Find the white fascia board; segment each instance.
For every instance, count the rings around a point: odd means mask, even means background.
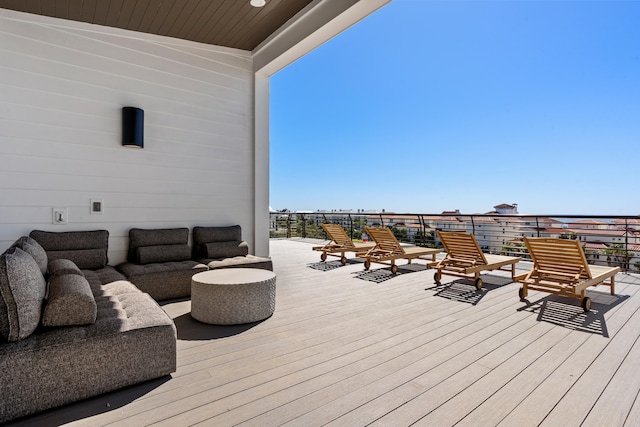
[[[393,0],[316,0],[291,19],[282,27],[252,52],[254,68],[254,72],[261,75],[270,76],[329,40]]]

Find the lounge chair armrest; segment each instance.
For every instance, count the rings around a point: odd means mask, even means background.
[[[513,281],[516,282],[522,282],[528,277],[529,273],[521,273],[523,274],[516,275],[513,277]]]

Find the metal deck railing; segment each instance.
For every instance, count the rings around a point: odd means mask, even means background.
[[[320,224],[325,223],[339,223],[353,240],[368,240],[364,226],[378,226],[389,227],[400,241],[421,246],[440,247],[435,230],[460,231],[474,234],[483,250],[488,253],[529,257],[523,242],[523,237],[550,237],[580,240],[589,263],[621,267],[625,271],[640,272],[640,216],[622,216],[498,214],[441,214],[340,212],[301,213],[300,212],[270,212],[270,238],[290,238],[295,237],[328,239]]]

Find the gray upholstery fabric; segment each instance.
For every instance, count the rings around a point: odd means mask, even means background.
[[[231,241],[237,241],[242,240],[241,229],[241,225],[232,225],[234,226],[211,227],[201,227],[197,226],[193,228],[194,240],[196,239],[200,242],[208,242]]]
[[[50,260],[59,259],[70,259],[81,269],[96,269],[103,268],[107,263],[107,253],[106,249],[78,249],[80,250],[58,251],[47,251]]]
[[[205,243],[204,245],[206,249],[206,258],[217,259],[248,255],[248,243],[241,241],[230,241],[226,242],[215,242]]]
[[[68,259],[72,261],[81,269],[100,269],[107,265],[108,261],[107,257],[109,232],[105,230],[81,231],[59,232],[49,232],[37,230],[33,230],[29,235],[35,240],[45,249],[49,260],[56,259]]]
[[[201,259],[200,262],[207,265],[210,270],[222,268],[258,268],[273,271],[273,266],[271,258],[259,257],[250,254],[248,255],[216,260]]]
[[[46,283],[38,265],[32,256],[17,247],[13,247],[6,251],[0,258],[0,333],[7,341],[12,342],[26,338],[33,333],[39,324],[42,306],[46,290]]]
[[[82,273],[89,283],[90,286],[93,290],[103,284],[106,284],[117,281],[123,281],[127,279],[123,274],[119,272],[112,266],[107,265],[101,269],[95,270],[82,270]]]
[[[197,226],[193,228],[193,254],[194,258],[208,258],[205,245],[204,244],[212,242],[217,242],[242,241],[242,233],[240,225],[233,225],[235,226],[213,227],[203,227]]]
[[[105,230],[79,231],[55,232],[50,232],[37,230],[33,230],[29,235],[34,239],[47,251],[71,250],[82,249],[106,249],[108,246],[109,231]]]
[[[80,269],[76,265],[73,261],[66,259],[58,259],[52,260],[48,263],[47,271],[50,279],[56,276],[68,274],[75,274],[84,277],[84,275]]]
[[[43,326],[56,326],[87,325],[95,322],[97,314],[97,306],[91,289],[88,282],[83,276],[76,274],[55,275],[49,282],[49,287],[47,298],[42,316],[42,322]]]
[[[159,229],[144,229],[134,228],[129,230],[129,247],[127,260],[130,262],[137,262],[137,248],[147,246],[169,245],[180,244],[187,245],[189,236],[189,228]]]
[[[97,309],[97,320],[93,325],[45,329],[22,341],[0,345],[0,363],[2,371],[0,378],[0,423],[22,416],[90,397],[172,373],[176,371],[176,330],[172,320],[151,298],[126,281],[117,281],[94,287]]]
[[[174,261],[182,261],[189,260],[191,256],[191,250],[187,244],[175,244],[171,245],[143,246],[137,248],[137,261],[139,264],[160,263]]]
[[[235,267],[258,268],[269,270],[273,270],[272,262],[270,258],[259,257],[249,254],[249,249],[247,244],[242,241],[241,227],[237,225],[224,227],[194,227],[193,232],[193,259],[206,265],[211,269]]]
[[[11,247],[17,247],[21,249],[31,255],[38,265],[43,275],[46,274],[47,270],[48,258],[46,252],[42,246],[36,241],[30,237],[26,236],[21,236]]]
[[[189,261],[157,263],[142,265],[131,263],[124,263],[115,267],[142,291],[147,293],[153,297],[157,301],[176,298],[187,297],[191,294],[191,277],[197,273],[208,270],[207,266],[190,260]]]
[[[265,319],[274,313],[276,300],[276,277],[274,273],[256,269],[246,270],[251,273],[241,272],[210,272],[195,276],[192,281],[191,316],[200,322],[221,325],[240,324],[254,322]]]

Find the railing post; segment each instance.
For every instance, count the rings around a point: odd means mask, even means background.
[[[625,218],[625,238],[624,261],[624,265],[623,269],[625,272],[629,270],[630,256],[629,258],[630,251],[629,253],[628,236],[628,229],[629,231],[628,224],[628,220],[629,219]]]
[[[536,221],[536,229],[537,237],[540,237],[540,232],[539,219],[536,215],[535,219]]]
[[[327,239],[328,241],[329,237],[323,227],[323,231],[325,238],[326,241]],[[322,213],[323,223],[327,223],[326,215]]]
[[[350,212],[348,215],[350,226],[350,237],[353,241],[353,222]]]
[[[291,238],[291,212],[288,212],[287,217],[287,238]]]
[[[305,214],[303,213],[301,214],[302,228],[302,237],[305,238],[306,238],[306,221]]]

